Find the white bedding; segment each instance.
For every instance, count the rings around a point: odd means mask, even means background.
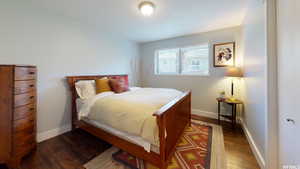
[[[151,144],[151,143],[145,140],[141,137],[140,136],[136,136],[129,134],[128,133],[117,130],[107,125],[103,124],[100,123],[94,120],[91,120],[86,117],[83,117],[82,120],[88,123],[105,131],[119,137],[132,143],[140,146],[144,148],[144,150],[148,152],[152,151],[158,153],[159,153],[159,147],[156,146]]]
[[[85,99],[79,98],[76,100],[76,104],[78,113],[78,118],[80,121],[82,117],[87,117],[90,112],[91,107],[92,107],[95,102],[95,101],[99,99],[108,96],[116,94],[113,92],[102,92],[102,93],[95,95]],[[131,92],[137,90],[142,89],[139,87],[130,87],[129,89]]]
[[[179,96],[183,93],[179,91],[174,89],[150,88],[134,88],[130,90],[130,91],[118,94],[111,92],[106,92],[102,93],[90,98],[86,99],[77,99],[77,109],[79,113],[79,117],[80,119],[84,117],[97,122],[97,123],[106,125],[112,128],[130,135],[139,137],[143,140],[150,144],[141,143],[145,150],[150,151],[150,145],[159,146],[158,127],[157,128],[156,118],[152,115],[163,106],[178,96]]]

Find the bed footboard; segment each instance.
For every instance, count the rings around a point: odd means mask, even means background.
[[[187,125],[190,125],[191,121],[191,92],[185,92],[184,94],[179,97],[178,97],[168,104],[162,107],[159,111],[154,114],[157,118],[157,122],[159,127],[160,147],[160,156],[162,169],[166,169],[168,161],[171,160],[172,156],[175,151],[176,146]]]

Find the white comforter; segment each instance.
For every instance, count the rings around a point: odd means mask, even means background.
[[[135,88],[132,90],[119,94],[115,94],[111,92],[107,92],[99,94],[85,102],[82,106],[80,112],[80,116],[87,116],[89,119],[94,120],[107,125],[124,132],[135,135],[140,136],[154,145],[159,146],[158,128],[157,126],[156,119],[153,115],[153,113],[160,109],[163,106],[168,103],[176,97],[181,95],[183,93],[174,89],[152,88]]]

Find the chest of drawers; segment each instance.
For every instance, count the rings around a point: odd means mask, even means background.
[[[37,70],[35,66],[15,65],[0,65],[0,139],[0,163],[6,163],[9,168],[14,169],[19,167],[22,158],[33,150],[36,146],[36,78]]]

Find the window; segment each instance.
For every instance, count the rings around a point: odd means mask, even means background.
[[[171,49],[169,50],[161,50],[157,51],[157,73],[160,74],[176,74],[178,71],[178,65],[179,49]]]
[[[156,51],[155,62],[155,73],[158,74],[162,74],[195,75],[209,75],[209,61],[208,57],[209,53],[209,48],[207,44],[205,45],[201,45],[183,48],[171,49],[160,50]]]

